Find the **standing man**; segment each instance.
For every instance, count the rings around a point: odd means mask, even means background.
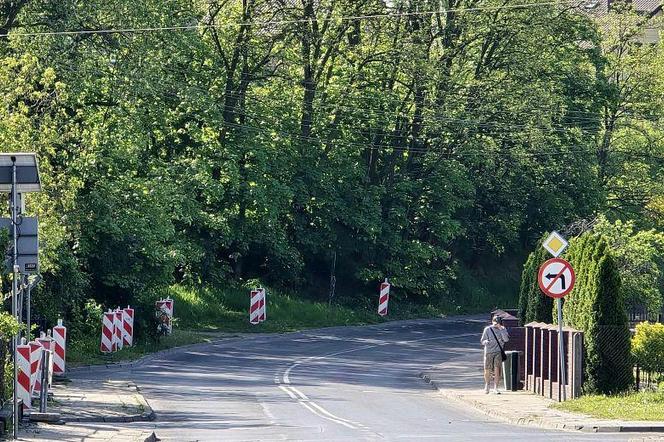
[[[490,326],[485,327],[481,339],[481,343],[484,347],[484,365],[485,393],[488,394],[490,390],[490,385],[492,374],[494,378],[494,387],[492,391],[495,394],[500,394],[498,390],[498,384],[500,380],[501,374],[502,359],[501,354],[504,348],[504,344],[510,339],[506,329],[502,324],[502,317],[495,315]]]

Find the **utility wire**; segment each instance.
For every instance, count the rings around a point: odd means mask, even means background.
[[[428,147],[397,146],[390,144],[373,144],[369,141],[365,142],[344,140],[329,140],[323,141],[316,137],[304,137],[298,133],[276,129],[236,123],[222,123],[226,126],[255,133],[265,134],[271,137],[277,136],[309,143],[366,150],[406,152],[415,154],[440,153],[449,157],[488,157],[492,153],[534,158],[580,154],[594,155],[593,149],[576,145],[560,144],[559,148],[576,148],[567,151],[547,150],[541,149],[537,152],[525,152],[513,150],[507,151],[499,149],[489,149],[476,152],[449,152],[441,151],[434,146]],[[636,159],[649,159],[664,160],[664,157],[648,154],[642,154],[614,149],[612,153],[622,154],[625,158]],[[251,112],[244,115],[258,124],[262,124],[267,120],[272,120],[273,116]],[[151,90],[156,98],[165,96],[169,96],[176,99],[181,99],[180,95],[174,92],[160,91],[155,90],[150,84],[144,84],[147,88]],[[223,105],[213,102],[208,104],[205,110],[215,109],[219,111],[223,110]],[[477,126],[476,121],[469,125],[467,120],[457,120],[459,124],[473,129]],[[523,131],[519,134],[528,135],[547,135],[540,132],[535,133]],[[410,139],[407,133],[405,137],[395,136],[393,137],[406,142]],[[506,129],[518,129],[518,125],[506,126]],[[205,94],[210,94],[202,89],[200,91]],[[427,138],[425,133],[422,138]],[[524,141],[526,145],[531,143]],[[571,129],[577,127],[572,125]]]
[[[14,36],[21,37],[50,36],[69,36],[76,35],[99,34],[137,33],[154,32],[199,30],[240,26],[254,26],[258,27],[275,26],[280,26],[292,24],[303,24],[311,22],[309,18],[301,19],[275,20],[264,21],[246,22],[237,21],[217,24],[211,23],[184,25],[126,28],[94,29],[65,30],[57,31],[31,32],[11,32],[10,34],[0,35],[0,37]],[[544,6],[559,6],[580,7],[587,2],[576,0],[571,0],[567,2],[561,1],[522,3],[513,5],[487,6],[467,8],[457,8],[441,9],[433,11],[421,11],[390,13],[368,14],[360,15],[316,18],[316,22],[335,21],[349,21],[391,18],[414,16],[429,16],[453,12],[457,13],[504,10],[525,9]]]

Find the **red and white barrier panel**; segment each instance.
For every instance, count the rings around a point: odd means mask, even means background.
[[[121,350],[123,347],[123,341],[122,337],[123,331],[123,312],[118,308],[114,312],[114,341],[116,345],[116,350]]]
[[[53,340],[51,336],[51,330],[47,330],[47,334],[45,337],[42,332],[40,337],[36,340],[42,347],[44,351],[51,351],[53,354]],[[49,358],[48,377],[48,388],[51,388],[52,383],[53,369],[53,357]]]
[[[259,321],[263,323],[266,319],[266,306],[267,302],[266,295],[266,290],[263,288],[259,288],[257,289],[260,293],[260,308]]]
[[[251,290],[250,295],[249,323],[254,324],[259,324],[261,321],[260,317],[262,313],[261,305],[262,293],[258,290]]]
[[[102,329],[100,349],[101,353],[109,353],[113,352],[117,350],[117,346],[115,342],[115,330],[114,325],[115,319],[115,315],[110,309],[107,313],[103,313],[102,318]]]
[[[134,309],[128,307],[123,309],[123,344],[126,346],[133,346],[133,335],[134,313]]]
[[[42,365],[43,349],[40,343],[36,341],[32,341],[27,344],[30,346],[31,355],[30,353],[31,373],[31,389],[32,397],[39,397],[41,390],[41,371]]]
[[[172,334],[172,320],[174,312],[174,301],[170,297],[160,300],[155,303],[157,310],[164,310],[169,319],[168,324],[168,334]]]
[[[390,285],[386,278],[384,282],[380,286],[379,300],[378,313],[381,316],[386,316],[388,313],[388,305],[389,301]]]
[[[62,319],[58,319],[58,325],[53,328],[53,372],[57,375],[63,375],[65,372],[66,346],[66,334],[67,330],[63,323]]]
[[[17,370],[18,374],[17,381],[17,387],[16,396],[22,400],[24,410],[32,408],[31,401],[31,352],[30,345],[25,343],[25,338],[23,338],[22,344],[16,346],[17,354]]]

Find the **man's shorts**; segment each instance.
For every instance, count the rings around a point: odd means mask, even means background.
[[[484,355],[484,369],[493,371],[497,367],[502,367],[502,361],[501,352],[495,353],[489,353]]]

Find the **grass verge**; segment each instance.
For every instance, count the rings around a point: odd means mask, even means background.
[[[175,301],[175,326],[180,329],[188,329],[229,332],[285,332],[308,328],[347,325],[359,325],[379,322],[380,318],[365,309],[352,309],[334,305],[330,306],[324,303],[314,302],[271,291],[267,291],[267,321],[258,325],[253,325],[248,322],[249,294],[247,290],[242,288],[221,290],[205,288],[195,289],[179,286],[173,286],[168,293]]]
[[[664,392],[641,392],[637,393],[611,396],[599,395],[593,395],[583,396],[577,399],[553,405],[553,407],[561,410],[586,414],[597,418],[642,421],[664,421]]]
[[[267,321],[258,325],[253,325],[248,322],[248,304],[249,296],[247,290],[239,288],[222,290],[208,289],[196,289],[180,286],[173,286],[164,296],[169,296],[174,299],[174,330],[172,336],[162,337],[159,343],[137,337],[135,345],[110,354],[99,353],[99,336],[87,336],[70,343],[67,355],[68,365],[73,366],[106,364],[137,359],[144,355],[166,349],[196,343],[209,342],[220,337],[235,333],[270,333],[294,331],[309,328],[377,323],[383,319],[365,309],[353,309],[302,300],[284,294],[268,292]],[[135,310],[136,315],[154,313]]]
[[[210,341],[229,333],[266,333],[285,332],[322,327],[373,324],[391,320],[440,317],[446,314],[462,313],[456,304],[450,303],[435,305],[419,305],[399,301],[396,297],[390,304],[389,320],[382,318],[376,314],[375,297],[365,300],[366,304],[352,308],[313,301],[267,290],[267,321],[258,325],[253,325],[248,322],[249,293],[246,287],[220,289],[173,286],[164,295],[174,299],[174,330],[172,335],[164,338],[158,343],[136,337],[134,346],[111,354],[99,353],[99,336],[88,336],[72,341],[67,356],[69,366],[104,364],[136,359],[144,355],[168,348]],[[137,309],[134,315],[152,315],[154,311],[142,312]]]
[[[124,348],[118,352],[107,354],[102,354],[99,350],[99,338],[88,337],[71,343],[67,351],[67,362],[68,366],[95,365],[115,363],[123,361],[128,361],[137,359],[144,355],[166,349],[185,345],[212,341],[214,337],[200,332],[188,330],[179,330],[170,336],[163,337],[159,343],[137,340],[134,346]]]

